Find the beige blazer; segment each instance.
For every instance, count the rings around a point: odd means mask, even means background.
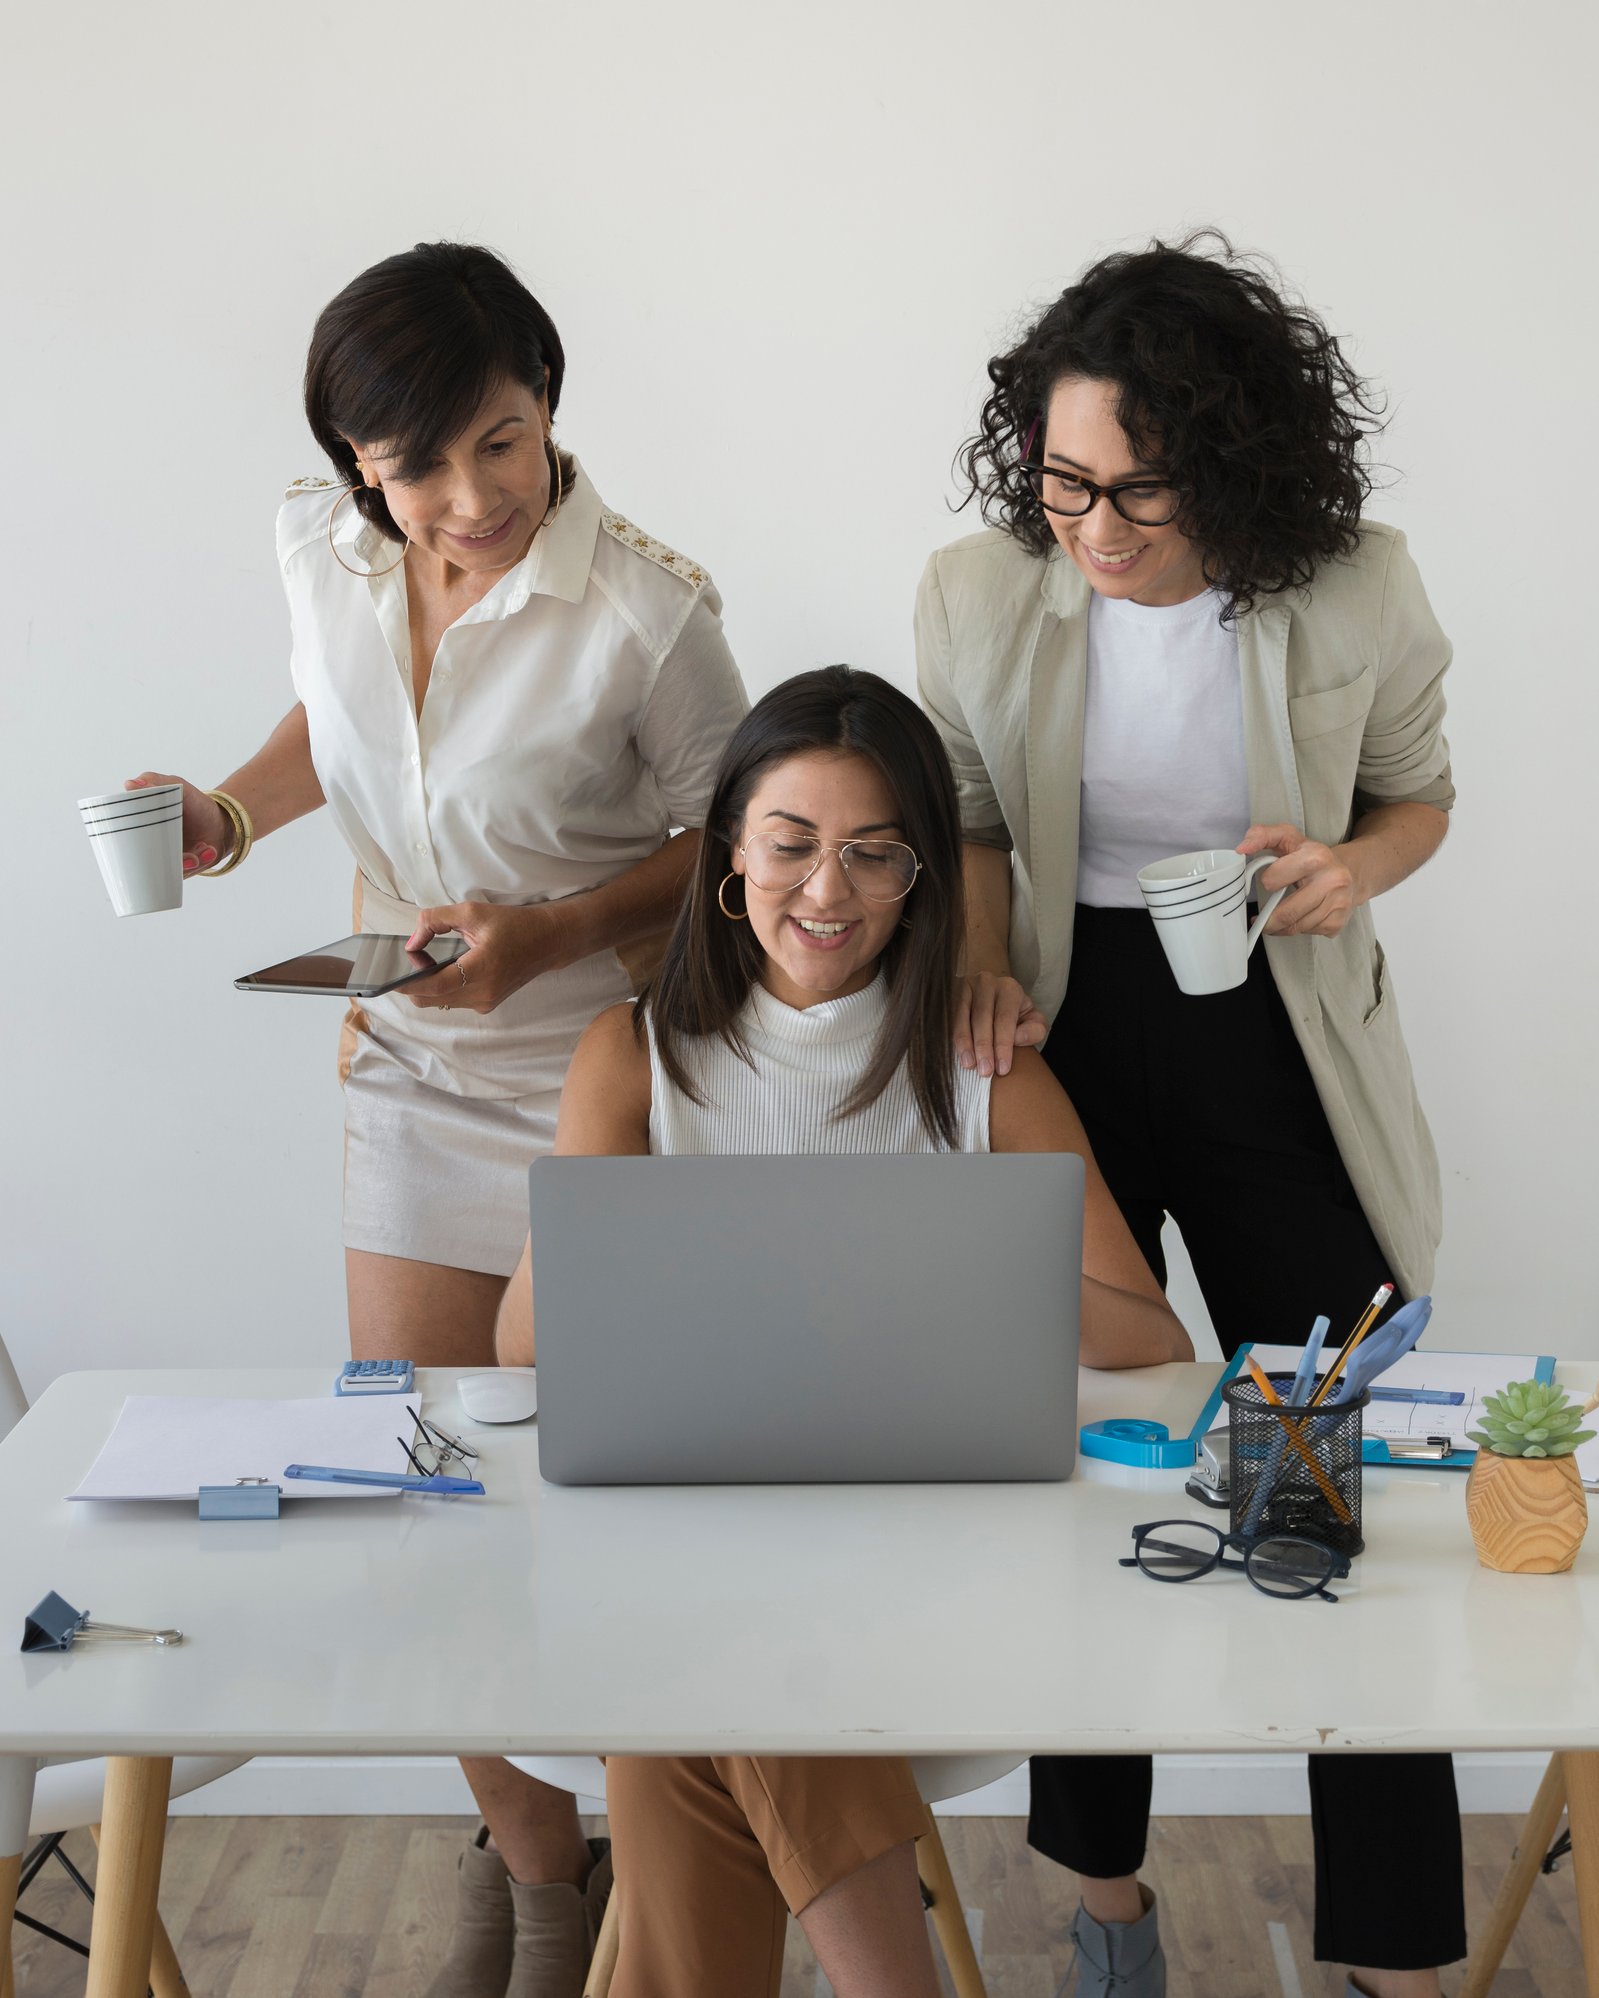
[[[914,623],[921,700],[939,728],[955,770],[966,838],[1012,850],[1011,961],[1015,974],[1052,1021],[1066,993],[1074,920],[1090,586],[1061,550],[1041,560],[1001,531],[985,531],[935,553],[919,588]],[[1399,531],[1369,521],[1354,557],[1325,565],[1309,591],[1263,600],[1237,624],[1251,812],[1256,823],[1289,822],[1328,845],[1346,839],[1354,819],[1376,804],[1406,801],[1453,806],[1441,679],[1452,655]],[[1351,1180],[1404,1294],[1429,1288],[1442,1222],[1437,1158],[1418,1097],[1369,905],[1356,911],[1338,938],[1270,937],[1262,944]]]

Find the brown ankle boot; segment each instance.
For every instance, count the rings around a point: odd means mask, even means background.
[[[500,1854],[487,1851],[488,1828],[484,1824],[459,1857],[455,1924],[446,1961],[428,1990],[427,1998],[504,1998],[513,1965],[515,1923],[511,1882]]]
[[[514,1954],[504,1998],[582,1998],[587,1971],[610,1887],[611,1869],[608,1841],[589,1840],[594,1865],[582,1890],[567,1883],[532,1885],[508,1882],[514,1914]]]

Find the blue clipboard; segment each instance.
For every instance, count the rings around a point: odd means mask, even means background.
[[[1080,1432],[1079,1446],[1081,1455],[1140,1469],[1168,1469],[1191,1468],[1197,1460],[1199,1442],[1209,1430],[1221,1405],[1223,1389],[1242,1369],[1248,1348],[1243,1348],[1226,1364],[1188,1433],[1174,1437],[1167,1425],[1159,1421],[1130,1417],[1113,1418],[1084,1425]]]
[[[1365,1437],[1362,1444],[1362,1462],[1369,1465],[1390,1465],[1405,1468],[1447,1469],[1469,1471],[1476,1458],[1476,1450],[1453,1450],[1442,1456],[1392,1455],[1384,1438]],[[1553,1382],[1555,1363],[1554,1356],[1537,1356],[1532,1377],[1543,1385]]]

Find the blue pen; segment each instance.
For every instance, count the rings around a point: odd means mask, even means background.
[[[1373,1401],[1409,1402],[1461,1406],[1466,1400],[1464,1392],[1418,1388],[1373,1386],[1368,1390]]]
[[[1292,1404],[1300,1405],[1315,1375],[1316,1366],[1327,1333],[1330,1328],[1330,1319],[1325,1316],[1318,1316],[1314,1323],[1296,1372],[1291,1395]]]
[[[480,1481],[437,1475],[426,1476],[355,1469],[290,1464],[282,1474],[287,1478],[375,1486],[435,1496],[484,1495],[486,1488]]]

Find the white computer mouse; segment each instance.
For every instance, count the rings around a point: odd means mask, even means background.
[[[476,1423],[511,1423],[526,1420],[537,1410],[536,1372],[531,1368],[503,1368],[490,1372],[465,1376],[457,1382],[457,1391],[463,1410]]]

